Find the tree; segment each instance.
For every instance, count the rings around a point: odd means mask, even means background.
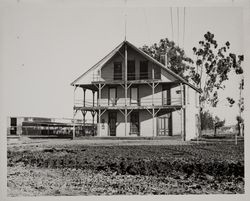
[[[237,122],[238,136],[242,135],[241,134],[241,129],[245,130],[244,129],[244,120],[241,116],[237,116],[236,118]]]
[[[213,116],[208,112],[210,111],[204,111],[202,112],[201,113],[201,130],[212,129],[214,128],[214,120]]]
[[[207,104],[216,107],[218,102],[218,91],[225,88],[224,81],[228,80],[228,76],[229,72],[233,70],[237,74],[242,74],[243,70],[241,64],[244,59],[243,55],[237,55],[233,53],[228,52],[230,48],[230,43],[227,41],[223,46],[219,47],[217,42],[214,38],[214,34],[207,32],[204,36],[204,40],[199,41],[199,47],[194,47],[193,51],[196,56],[196,61],[194,61],[190,58],[186,56],[184,50],[179,47],[172,41],[167,38],[160,40],[158,44],[156,43],[150,46],[144,45],[141,49],[146,53],[155,59],[165,65],[168,62],[168,66],[172,71],[181,76],[185,79],[189,81],[193,81],[198,87],[202,89],[202,93],[200,99],[201,111]],[[233,99],[228,97],[228,101],[232,103],[235,101]],[[167,54],[168,61],[166,61],[164,55]]]
[[[165,39],[161,39],[159,43],[158,44],[156,43],[150,46],[145,45],[141,48],[140,49],[161,63],[165,65],[168,62],[168,67],[174,72],[182,77],[187,80],[189,79],[189,71],[194,62],[193,61],[192,59],[186,56],[184,50],[177,46],[173,41],[169,41],[169,40],[170,39],[166,38]],[[165,54],[167,54],[168,61],[167,61],[165,61]]]
[[[214,123],[214,136],[218,135],[217,134],[217,129],[223,126],[224,126],[225,122],[225,120],[223,120],[223,121],[218,118],[220,117],[215,116]]]
[[[242,96],[242,91],[244,88],[244,80],[242,77],[239,87],[240,91],[240,95],[238,103],[239,111],[239,116],[236,117],[238,128],[238,134],[239,136],[244,135],[244,119],[242,118],[242,114],[244,110],[244,98]]]
[[[243,70],[240,63],[244,60],[244,56],[240,55],[236,56],[236,54],[228,52],[230,48],[230,43],[227,41],[223,46],[219,47],[217,42],[214,38],[214,34],[207,32],[204,36],[204,40],[199,41],[199,47],[194,47],[193,51],[197,58],[195,63],[197,68],[191,68],[190,75],[191,79],[202,89],[202,93],[200,99],[201,109],[203,109],[207,104],[216,107],[218,102],[218,91],[225,88],[224,82],[228,79],[228,74],[232,69],[237,74],[242,74]],[[228,101],[234,102],[233,98],[229,98]]]

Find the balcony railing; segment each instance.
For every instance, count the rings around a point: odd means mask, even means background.
[[[88,107],[86,108],[96,107],[100,105],[102,107],[112,107],[125,106],[125,104],[128,106],[154,106],[162,106],[177,105],[181,105],[181,99],[179,98],[164,99],[160,98],[154,98],[153,102],[152,99],[153,98],[142,98],[138,100],[127,98],[125,102],[125,98],[117,98],[115,99],[100,99],[99,101],[95,100],[93,103],[93,100],[89,99],[86,99],[85,101],[85,105],[82,99],[79,99],[75,100],[74,106],[79,107]]]
[[[93,74],[93,78],[92,78],[94,82],[103,81],[114,81],[125,80],[125,74],[123,73],[114,73],[116,74],[105,75]],[[147,80],[151,80],[153,79],[152,74],[148,73],[127,73],[127,80],[130,81]],[[161,79],[161,74],[157,72],[157,73],[154,74],[154,79]]]

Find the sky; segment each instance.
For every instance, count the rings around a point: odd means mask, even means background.
[[[150,5],[136,4],[128,0],[126,9],[123,1],[117,1],[118,3],[103,4],[103,3],[90,4],[85,1],[52,0],[52,1],[11,0],[4,1],[0,7],[0,63],[1,109],[5,116],[22,116],[61,117],[71,118],[73,111],[73,87],[69,84],[96,63],[116,46],[125,39],[125,12],[127,24],[126,39],[138,47],[145,44],[150,45],[166,37],[173,40],[183,48],[188,56],[193,59],[192,48],[198,45],[199,40],[203,40],[203,35],[208,31],[214,33],[219,44],[231,41],[231,51],[237,54],[244,54],[243,7],[185,7],[185,32],[184,28],[184,7],[179,5],[179,40],[177,32],[177,8],[173,6],[173,36],[171,26],[170,7],[151,3]],[[238,100],[239,94],[238,85],[239,77],[232,75],[226,85],[226,90],[220,93],[221,101],[217,108],[211,110],[214,114],[225,120],[227,125],[236,123],[235,117],[238,113],[237,105],[230,108],[226,105],[225,97],[230,96]]]

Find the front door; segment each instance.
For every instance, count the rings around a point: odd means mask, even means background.
[[[109,112],[109,135],[112,136],[116,136],[116,127],[117,117],[117,113],[115,112]]]
[[[130,118],[130,134],[135,135],[133,134],[138,135],[139,135],[140,131],[139,122],[139,112],[135,111],[133,111],[132,113],[131,111]]]
[[[158,125],[158,136],[165,136],[170,135],[169,128],[169,117],[168,115],[164,115],[166,116],[158,117],[157,127]]]

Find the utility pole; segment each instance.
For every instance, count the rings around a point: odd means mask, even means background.
[[[125,92],[125,137],[127,134],[127,45],[125,42],[125,88],[124,86]]]

